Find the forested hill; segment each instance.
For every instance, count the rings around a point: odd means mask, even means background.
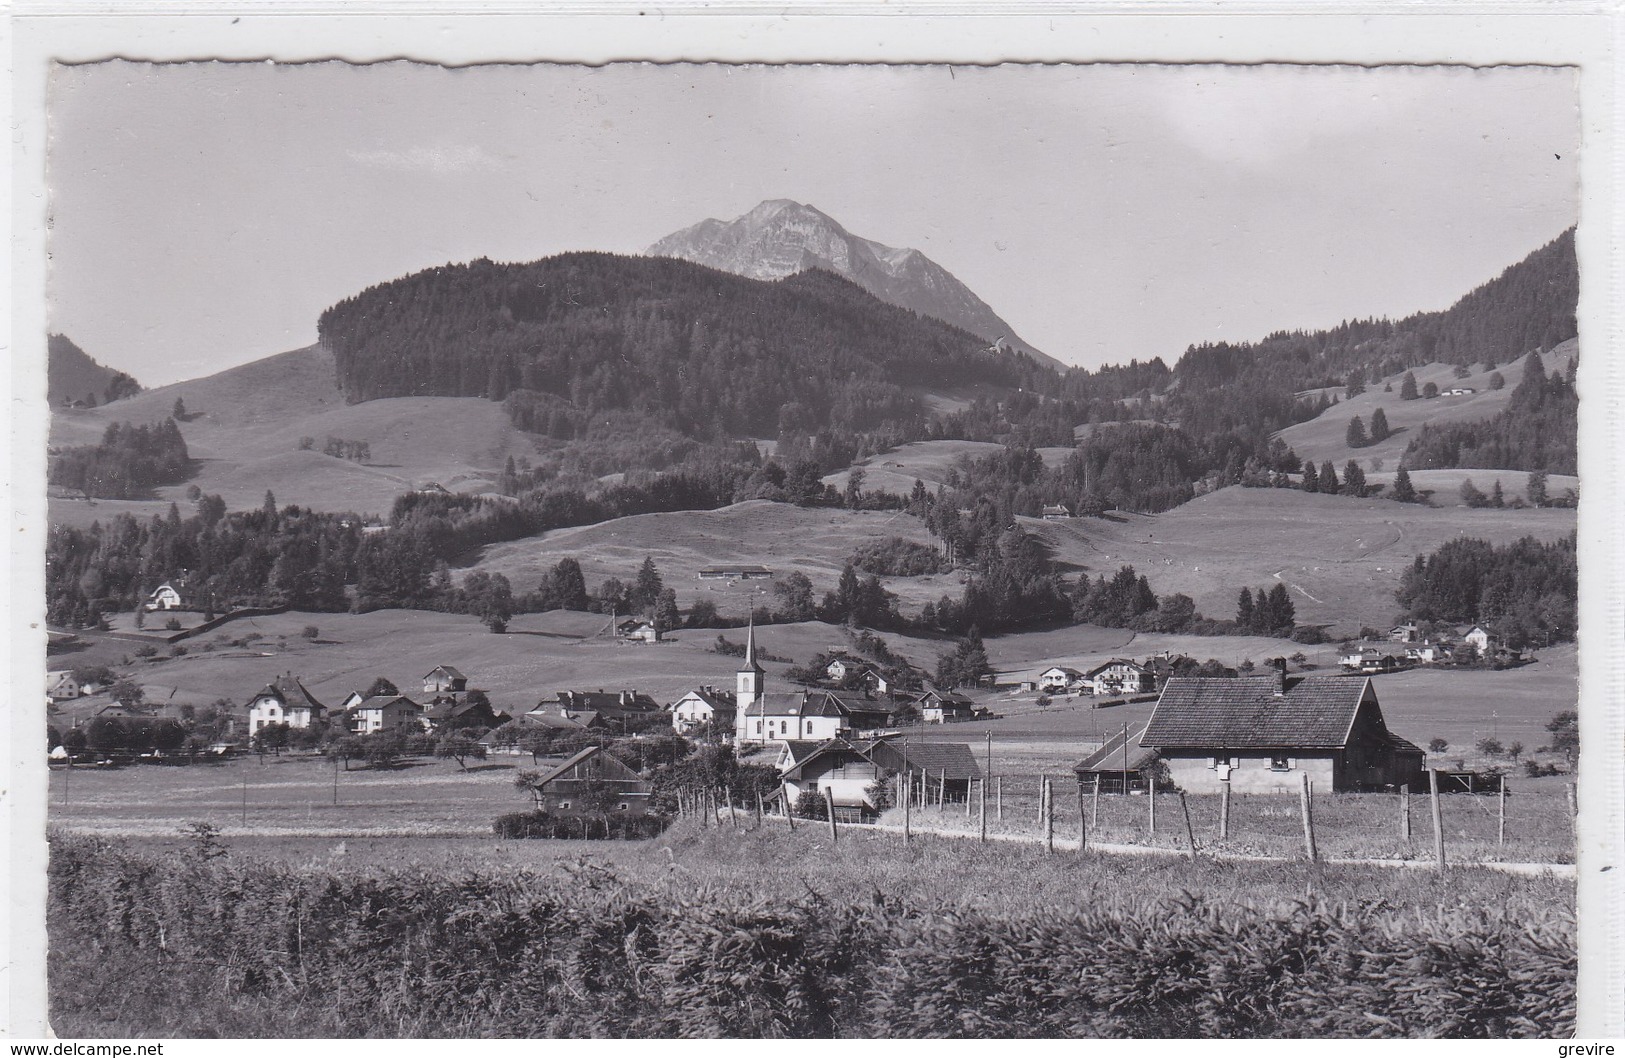
[[[102,365],[86,353],[64,334],[51,334],[48,339],[47,380],[47,397],[53,407],[77,400],[91,406],[106,403],[141,392],[142,388],[130,375]]]
[[[1272,379],[1300,390],[1386,376],[1429,362],[1502,365],[1530,351],[1549,348],[1577,335],[1578,269],[1572,228],[1467,294],[1446,310],[1413,314],[1400,320],[1374,319],[1347,321],[1329,330],[1314,332],[1277,332],[1256,343],[1215,344],[1191,347],[1172,372],[1181,383],[1203,386],[1233,381],[1243,374]]]
[[[785,425],[815,424],[853,430],[924,417],[918,392],[980,383],[1012,389],[1055,386],[1056,374],[1019,354],[989,351],[986,343],[954,327],[881,302],[850,281],[815,270],[774,281],[756,281],[675,259],[573,253],[525,264],[498,264],[485,259],[431,269],[374,287],[332,307],[320,316],[319,336],[334,354],[340,384],[350,403],[395,396],[479,396],[508,402],[523,415],[564,401],[575,416],[627,409],[696,436],[777,436]]]

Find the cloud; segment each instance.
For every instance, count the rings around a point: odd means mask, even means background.
[[[402,149],[385,149],[347,152],[350,159],[360,165],[405,172],[424,172],[436,175],[449,175],[478,171],[489,171],[499,167],[500,159],[477,145],[446,145],[442,146],[418,146]]]

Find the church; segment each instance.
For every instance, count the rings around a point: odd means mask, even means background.
[[[821,689],[790,692],[767,692],[764,687],[766,674],[756,658],[753,622],[748,629],[744,664],[737,673],[735,725],[735,742],[738,747],[775,741],[824,741],[838,736],[887,726],[890,709],[885,703],[873,701],[862,695]]]

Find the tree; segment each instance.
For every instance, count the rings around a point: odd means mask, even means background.
[[[1417,399],[1418,391],[1415,377],[1412,372],[1407,371],[1402,380],[1400,392],[1400,398],[1407,401]]]
[[[1378,443],[1390,436],[1391,431],[1383,408],[1377,408],[1372,413],[1369,431],[1371,443]]]
[[[1493,485],[1490,502],[1490,505],[1496,508],[1502,508],[1506,505],[1501,481],[1498,477]]]
[[[1243,628],[1251,628],[1253,623],[1255,605],[1251,589],[1244,586],[1241,591],[1238,601],[1236,623]]]
[[[1438,386],[1434,382],[1430,381],[1423,386],[1422,395],[1424,399],[1432,399],[1437,397],[1439,392]]]
[[[1526,489],[1526,497],[1531,505],[1538,508],[1544,507],[1548,504],[1547,481],[1547,473],[1543,470],[1536,470],[1529,473]]]
[[[1361,417],[1355,416],[1350,419],[1347,428],[1345,438],[1346,446],[1352,448],[1361,448],[1366,446],[1370,443]]]
[[[1328,459],[1322,463],[1319,476],[1319,492],[1335,494],[1339,490],[1340,484],[1333,466]]]
[[[661,589],[655,602],[653,616],[653,622],[657,631],[663,633],[682,626],[682,617],[677,602],[675,590],[669,587]]]
[[[549,596],[550,608],[586,611],[589,607],[589,599],[581,566],[575,558],[567,557],[560,560],[549,573],[543,585],[543,593]]]
[[[171,417],[176,420],[184,422],[186,419],[186,408],[183,399],[177,396],[172,409]]]
[[[123,678],[115,682],[108,691],[113,700],[129,706],[140,706],[144,699],[144,690],[142,686],[131,679]]]
[[[1491,390],[1499,390],[1505,387],[1505,378],[1498,370],[1489,377],[1488,383]]]
[[[1344,472],[1343,493],[1350,496],[1359,497],[1363,496],[1365,492],[1365,480],[1364,473],[1356,460],[1350,459],[1346,464]]]
[[[865,477],[863,469],[859,467],[853,467],[849,471],[843,498],[846,509],[855,510],[860,508],[862,500],[862,487]]]
[[[1579,748],[1578,714],[1574,711],[1558,712],[1544,727],[1551,735],[1551,748],[1553,752],[1562,753],[1566,761],[1572,765]]]
[[[950,688],[976,684],[982,677],[991,674],[992,670],[977,628],[973,626],[964,638],[958,641],[953,651],[939,658],[936,675],[939,686]]]
[[[1505,751],[1504,746],[1496,738],[1485,737],[1478,740],[1475,747],[1478,752],[1487,756],[1495,757],[1503,755]]]
[[[1408,503],[1416,502],[1417,496],[1406,468],[1402,466],[1397,471],[1393,487],[1393,499],[1399,502]]]
[[[1275,632],[1289,632],[1295,624],[1295,609],[1285,584],[1278,581],[1268,594],[1267,609],[1269,620],[1268,629]]]
[[[1445,753],[1448,749],[1449,745],[1447,741],[1440,737],[1435,737],[1428,743],[1428,748],[1429,752],[1437,755]]]
[[[778,599],[779,613],[784,620],[795,622],[812,620],[816,615],[813,584],[805,574],[798,570],[792,572],[774,584],[774,592]]]
[[[466,758],[485,760],[487,755],[486,746],[465,734],[453,733],[443,737],[435,746],[435,756],[439,759],[454,759],[462,770],[466,770]]]
[[[1307,461],[1304,466],[1302,477],[1302,490],[1308,492],[1320,492],[1320,488],[1318,471],[1312,461]]]
[[[646,557],[638,571],[628,598],[629,607],[638,611],[646,611],[653,607],[663,587],[663,581],[650,555]]]
[[[1463,480],[1459,490],[1460,499],[1464,505],[1473,508],[1485,507],[1488,503],[1488,499],[1482,491],[1476,487],[1469,476]]]

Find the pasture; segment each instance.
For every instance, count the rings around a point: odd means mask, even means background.
[[[882,491],[907,496],[912,490],[915,480],[921,480],[932,493],[946,479],[949,471],[962,457],[973,460],[1003,451],[1003,446],[995,443],[959,440],[936,440],[909,443],[868,458],[855,465],[864,470],[864,491]],[[1036,450],[1048,467],[1058,466],[1075,450],[1070,447],[1041,447]],[[844,490],[850,471],[844,470],[824,476],[823,481]]]
[[[1402,373],[1369,383],[1365,393],[1341,401],[1312,420],[1289,427],[1278,434],[1302,459],[1319,462],[1332,461],[1341,476],[1343,464],[1352,457],[1366,466],[1372,458],[1381,460],[1388,471],[1395,469],[1406,446],[1424,424],[1473,421],[1491,418],[1506,407],[1513,389],[1522,378],[1530,354],[1497,368],[1506,382],[1501,390],[1490,389],[1490,373],[1475,363],[1467,377],[1456,379],[1452,365],[1433,363],[1413,369],[1419,391],[1430,381],[1437,385],[1442,395],[1432,399],[1400,400]],[[1345,442],[1349,420],[1358,415],[1368,427],[1372,413],[1381,407],[1394,433],[1382,443],[1351,450]],[[1555,347],[1541,357],[1546,374],[1565,371],[1577,351],[1577,341],[1571,340]],[[1476,393],[1459,396],[1442,396],[1446,390],[1459,387],[1475,389]],[[1385,385],[1392,385],[1392,392],[1383,390]]]

